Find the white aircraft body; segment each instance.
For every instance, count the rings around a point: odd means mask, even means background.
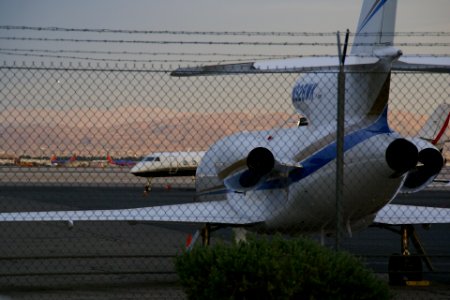
[[[140,177],[148,178],[148,181],[143,192],[148,193],[151,189],[151,180],[156,177],[190,176],[195,177],[197,168],[201,160],[205,153],[203,150],[198,152],[159,152],[151,153],[133,167],[130,172],[134,175]]]
[[[212,145],[204,155],[196,172],[196,186],[199,202],[185,204],[117,210],[8,213],[0,214],[1,221],[54,221],[113,220],[188,222],[252,227],[264,231],[289,231],[293,228],[307,232],[333,232],[336,228],[336,126],[337,110],[336,103],[338,86],[337,73],[342,62],[340,57],[282,59],[240,64],[207,66],[177,69],[172,76],[187,76],[287,72],[293,73],[316,72],[303,74],[294,85],[292,95],[293,104],[300,114],[308,118],[309,126],[237,133],[223,138]],[[373,224],[411,225],[413,224],[450,223],[450,209],[443,208],[396,205],[390,203],[399,192],[414,192],[425,188],[439,173],[444,164],[443,156],[432,143],[421,138],[406,138],[390,129],[387,118],[391,71],[450,72],[450,57],[402,56],[402,52],[392,46],[397,0],[364,0],[351,52],[345,61],[344,70],[346,74],[345,88],[344,195],[342,206],[343,221],[349,231]],[[437,136],[422,137],[433,142]]]
[[[140,177],[160,177],[183,176],[195,176],[197,167],[205,153],[201,151],[199,152],[159,152],[151,153],[133,167],[130,172],[134,175]]]

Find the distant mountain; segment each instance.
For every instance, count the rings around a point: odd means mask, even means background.
[[[61,155],[69,155],[74,152],[82,156],[98,156],[108,152],[116,156],[135,155],[139,156],[156,151],[204,150],[217,140],[226,135],[245,130],[260,130],[281,127],[292,126],[296,120],[294,115],[278,112],[273,113],[265,112],[254,114],[246,112],[215,112],[211,113],[187,112],[180,112],[167,109],[132,107],[123,107],[116,109],[104,110],[98,109],[72,110],[68,111],[43,109],[25,110],[10,109],[0,112],[0,116],[4,121],[0,128],[0,143],[6,152],[36,156],[54,153]]]
[[[38,156],[55,154],[60,155],[70,155],[75,152],[80,156],[102,156],[108,152],[114,156],[141,156],[150,152],[161,151],[203,150],[222,137],[240,131],[260,130],[295,126],[298,116],[281,112],[258,111],[254,113],[246,112],[181,112],[164,108],[134,107],[120,107],[116,109],[74,109],[69,111],[61,110],[39,109],[28,110],[8,109],[0,112],[0,117],[3,121],[0,127],[0,139],[1,151],[18,155],[27,154],[33,156]],[[417,134],[429,116],[407,112],[391,110],[389,116],[390,127],[395,130],[405,135],[413,136]],[[447,146],[445,155],[449,156],[449,151]]]

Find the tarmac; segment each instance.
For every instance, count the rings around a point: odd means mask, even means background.
[[[173,262],[176,255],[182,252],[187,235],[196,231],[200,226],[187,224],[134,223],[122,222],[79,222],[72,228],[61,222],[30,222],[26,223],[0,223],[0,299],[185,299],[185,295],[177,280]],[[32,173],[23,171],[0,168],[0,206],[3,211],[18,211],[125,208],[191,202],[194,196],[193,181],[189,179],[162,180],[155,183],[155,188],[148,197],[143,197],[142,192],[145,181],[139,181],[120,168],[100,170],[92,174],[92,170],[65,170],[61,168],[47,170],[34,169]],[[432,283],[426,287],[391,287],[396,299],[450,299],[450,224],[433,225],[429,230],[418,226],[417,230],[437,272],[426,271],[424,277]],[[367,265],[381,277],[387,280],[387,261],[390,254],[399,251],[400,243],[399,235],[381,228],[368,228],[354,234],[352,238],[344,238],[342,248],[364,259]],[[416,194],[402,195],[396,199],[397,203],[450,207],[450,187],[428,189]],[[214,233],[213,238],[228,240],[231,236],[230,230],[226,229]],[[325,243],[332,246],[335,240],[329,237]]]

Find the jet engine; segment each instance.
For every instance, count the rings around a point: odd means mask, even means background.
[[[275,167],[275,159],[271,151],[266,148],[262,147],[257,147],[250,151],[246,158],[246,162],[247,168],[225,179],[224,183],[227,188],[234,190],[238,192],[244,192],[253,189],[259,185]]]
[[[399,138],[390,143],[386,151],[385,155],[386,161],[388,165],[394,172],[390,177],[398,177],[411,170],[416,167],[419,157],[418,150],[416,146],[411,142],[403,138]]]
[[[402,187],[401,192],[415,192],[425,187],[437,176],[444,165],[444,159],[440,151],[435,148],[428,146],[430,145],[422,140],[415,140],[415,143],[419,145],[420,151],[414,143],[405,139],[400,138],[393,141],[388,147],[386,151],[386,161],[388,165],[395,172],[390,176],[394,178],[407,173],[406,178]]]
[[[425,148],[420,151],[418,155],[418,160],[419,164],[413,169],[409,172],[407,176],[403,186],[401,190],[403,192],[414,192],[420,190],[428,185],[439,173],[444,165],[444,159],[440,151],[434,148]]]

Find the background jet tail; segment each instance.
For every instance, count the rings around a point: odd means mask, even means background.
[[[428,119],[424,126],[419,133],[419,137],[430,142],[434,145],[439,149],[442,149],[445,143],[450,141],[450,132],[449,128],[450,116],[450,104],[444,103],[439,105],[433,113]]]
[[[68,161],[69,162],[73,162],[77,160],[77,158],[76,154],[73,154]]]
[[[108,163],[113,164],[114,162],[111,156],[109,155],[111,154],[107,154],[106,161],[107,159]]]
[[[395,27],[397,0],[364,0],[361,12],[351,53],[354,55],[372,55],[377,48],[392,46],[394,37]]]

